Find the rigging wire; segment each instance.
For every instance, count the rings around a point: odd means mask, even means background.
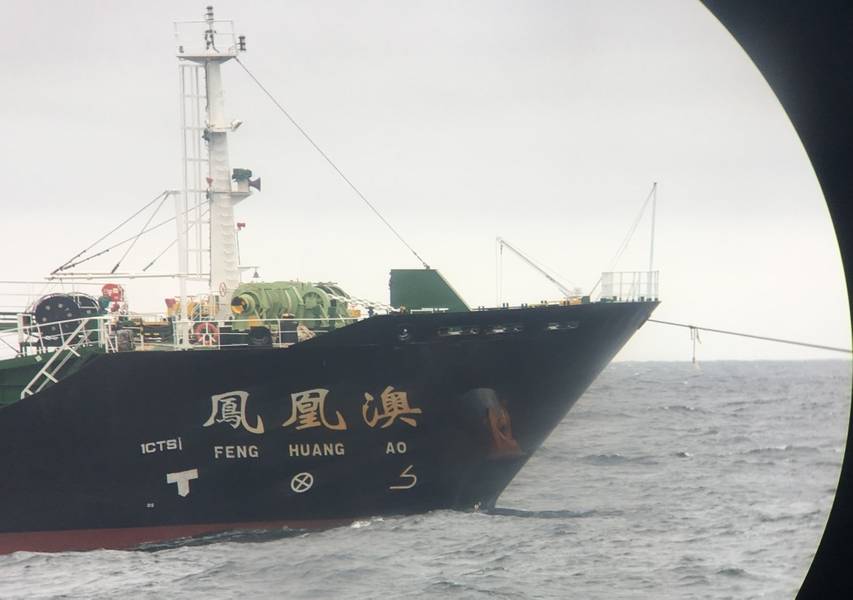
[[[573,294],[566,285],[556,279],[551,273],[553,273],[566,281],[575,288],[579,287],[575,283],[569,280],[552,268],[538,261],[526,253],[522,252],[500,236],[496,238],[497,254],[496,278],[498,289],[498,304],[500,304],[501,299],[503,272],[503,249],[505,245],[519,258],[529,266],[531,266],[552,283],[558,287],[563,295],[569,297]]]
[[[59,271],[64,270],[79,263],[70,264],[75,260],[90,250],[102,241],[111,235],[152,205],[163,196],[169,194],[169,190],[164,190],[132,215],[110,231],[102,236],[89,246],[69,259],[62,265],[51,272],[51,276]]]
[[[527,254],[527,257],[531,262],[544,271],[549,271],[560,278],[559,284],[564,287],[568,287],[563,283],[564,281],[574,288],[579,287],[576,283],[552,267],[550,267],[543,262]]]
[[[681,323],[652,319],[648,319],[648,322],[679,327],[688,328],[691,332],[691,337],[695,336],[698,340],[698,332],[703,331],[756,339],[819,349],[853,354],[853,350],[830,346],[777,338],[710,328]],[[694,345],[694,363],[695,361],[695,343]]]
[[[295,120],[281,104],[276,99],[273,95],[257,78],[238,57],[235,60],[289,121],[349,186],[356,194],[406,247],[418,260],[427,269],[431,268],[426,262],[401,235],[385,218],[355,185]]]
[[[116,247],[128,242],[131,238],[126,240],[108,248],[91,255],[79,261],[67,263],[62,269],[63,270],[69,269],[105,254]],[[56,271],[50,274],[55,276]],[[59,278],[63,277],[60,273]]]
[[[177,219],[177,216],[173,216],[158,223],[144,230],[139,234],[132,236],[114,244],[111,246],[95,254],[73,263],[69,263],[62,269],[64,270],[78,265],[93,259],[129,242],[146,233],[151,232]],[[207,200],[202,200],[183,212],[183,216],[197,208]],[[55,272],[50,274],[55,274]]]
[[[619,247],[606,272],[612,271],[626,249],[636,230],[646,210],[649,203],[654,196],[658,184],[655,182],[645,200],[637,216],[625,237]],[[601,278],[596,282],[592,287],[589,293],[591,296],[601,282]]]
[[[152,260],[142,269],[142,272],[145,272],[152,266],[170,249],[178,242],[177,238],[170,243]],[[200,215],[199,219],[203,219],[209,212],[209,208]],[[192,226],[192,223],[188,223],[186,229],[184,233],[186,235],[189,231]]]
[[[162,199],[143,226],[139,233],[134,237],[132,242],[110,272],[110,275],[114,273],[133,248],[140,237],[144,234],[146,229],[162,207],[170,194],[167,192]]]
[[[177,238],[170,243],[152,260],[142,269],[142,272],[145,272],[152,266],[170,249],[178,242]]]
[[[616,254],[610,264],[608,270],[612,270],[626,249],[644,214],[649,203],[653,197],[657,184],[655,183],[646,198],[636,218],[624,239],[623,240]]]

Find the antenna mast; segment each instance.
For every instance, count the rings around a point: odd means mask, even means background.
[[[234,206],[251,194],[250,186],[260,190],[259,180],[251,180],[251,171],[244,169],[231,170],[228,151],[228,133],[237,129],[243,122],[226,119],[221,66],[245,50],[245,36],[235,36],[233,22],[214,20],[213,6],[207,6],[203,21],[180,22],[175,25],[180,74],[184,175],[183,193],[179,199],[178,215],[187,215],[185,219],[179,218],[177,223],[178,235],[179,269],[182,274],[202,274],[208,266],[210,294],[217,302],[217,318],[227,316],[231,294],[241,283],[234,214]],[[181,277],[182,311],[186,306],[186,277]],[[199,210],[187,212],[187,206],[197,206]],[[205,265],[204,255],[209,255],[209,265]]]
[[[658,183],[654,181],[652,191],[652,203],[651,220],[650,243],[650,248],[647,289],[647,297],[654,297],[653,275],[655,231],[656,212],[657,192]]]

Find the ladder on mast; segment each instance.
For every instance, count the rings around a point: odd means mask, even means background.
[[[207,277],[209,269],[209,215],[206,202],[208,186],[206,180],[209,173],[209,158],[204,138],[206,126],[205,118],[207,100],[203,66],[196,63],[180,63],[179,68],[180,101],[183,188],[176,207],[179,251],[179,271],[193,277]]]

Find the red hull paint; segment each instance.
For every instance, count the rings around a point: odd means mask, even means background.
[[[351,523],[354,519],[329,519],[325,520],[245,522],[126,528],[89,529],[6,533],[0,533],[0,555],[20,551],[43,552],[80,551],[100,549],[130,549],[145,543],[161,542],[183,538],[234,530],[257,529],[275,529],[285,527],[293,529],[324,529]]]

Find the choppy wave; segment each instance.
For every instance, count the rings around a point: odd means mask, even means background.
[[[699,407],[682,404],[674,404],[672,405],[666,405],[662,407],[662,410],[667,411],[674,411],[692,413],[704,413],[708,412]]]
[[[530,510],[496,507],[487,512],[491,515],[540,519],[571,519],[593,517],[608,517],[621,515],[622,511],[612,511],[590,510],[583,511],[567,510]]]
[[[582,456],[581,460],[590,464],[606,466],[611,465],[619,465],[629,463],[633,463],[647,465],[654,465],[659,463],[650,456],[641,456],[631,457],[616,453],[611,454],[599,454]]]
[[[730,567],[728,568],[724,568],[715,572],[719,575],[723,575],[727,577],[743,577],[747,576],[747,573],[743,568]]]
[[[283,528],[275,529],[241,529],[181,538],[164,542],[156,542],[141,544],[136,550],[153,552],[187,546],[199,546],[224,542],[245,543],[257,543],[304,535],[311,530]]]
[[[818,448],[810,446],[798,446],[790,444],[783,444],[785,445],[770,446],[754,448],[746,450],[741,453],[746,454],[769,454],[792,453],[815,453],[820,452]]]

